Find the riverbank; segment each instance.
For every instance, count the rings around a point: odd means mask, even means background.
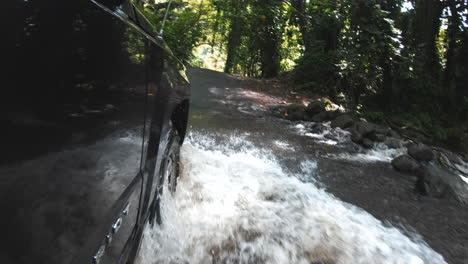
[[[447,123],[442,123],[424,113],[386,113],[373,108],[366,110],[361,110],[361,114],[355,111],[348,111],[353,117],[362,118],[382,126],[388,126],[399,133],[403,137],[416,140],[428,145],[444,148],[463,156],[465,160],[468,159],[468,124],[458,124],[457,126]],[[282,79],[257,79],[235,75],[231,75],[242,83],[242,87],[275,96],[284,99],[286,104],[297,104],[306,106],[311,102],[316,102],[320,101],[330,105],[334,109],[338,109],[338,105],[331,101],[328,97],[315,94],[305,90],[294,89],[294,83],[286,78]]]

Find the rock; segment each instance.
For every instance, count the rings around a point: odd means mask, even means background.
[[[315,122],[322,122],[327,121],[328,117],[328,115],[327,111],[323,111],[318,114],[314,115],[312,120]]]
[[[375,131],[376,133],[381,134],[385,136],[388,134],[391,129],[387,127],[382,127],[376,126]]]
[[[408,147],[408,154],[412,156],[414,158],[419,161],[430,161],[434,159],[435,157],[434,153],[430,148],[423,144],[410,144]]]
[[[342,128],[343,129],[350,127],[354,124],[354,121],[352,117],[348,115],[340,115],[331,122],[331,127],[335,128],[338,127]]]
[[[323,122],[332,120],[336,118],[339,114],[339,112],[337,111],[323,111],[313,116],[312,121],[317,122]]]
[[[392,166],[398,171],[405,172],[415,172],[419,166],[419,164],[412,158],[408,155],[404,154],[397,157],[391,162]]]
[[[399,134],[395,131],[391,129],[389,129],[386,134],[389,138],[390,137],[394,138],[399,139],[401,138]]]
[[[322,122],[326,120],[327,116],[327,112],[325,111],[321,112],[320,113],[313,116],[312,121],[317,122]]]
[[[335,111],[330,111],[326,112],[328,113],[328,121],[336,119],[340,114],[341,116],[341,112],[338,110],[333,110]]]
[[[276,105],[269,107],[269,109],[272,113],[272,115],[276,117],[283,118],[285,117],[284,114],[287,111],[285,106],[281,105]]]
[[[362,135],[355,130],[352,130],[351,133],[351,140],[355,143],[359,144],[361,143],[363,138],[362,139]]]
[[[336,135],[332,133],[328,133],[324,135],[324,138],[329,139],[334,141],[338,141],[338,139]]]
[[[456,154],[452,152],[445,150],[442,152],[452,164],[462,165],[463,163],[461,158]]]
[[[374,124],[368,122],[360,121],[356,123],[355,122],[355,127],[356,131],[364,137],[371,133],[375,131],[376,127]]]
[[[398,139],[390,137],[385,140],[384,143],[388,148],[393,149],[397,149],[402,147],[403,146],[402,142]]]
[[[324,125],[321,123],[317,123],[315,124],[311,127],[310,132],[314,134],[321,134],[325,132],[328,128]]]
[[[306,113],[311,116],[313,116],[323,111],[325,111],[325,108],[323,103],[319,101],[314,101],[310,103],[309,103],[306,109]]]
[[[313,116],[309,114],[306,112],[304,114],[303,120],[309,122],[313,122]]]
[[[375,142],[384,142],[386,138],[385,137],[383,134],[375,132],[373,132],[369,134],[368,133],[367,138],[368,138]]]
[[[305,107],[301,105],[297,104],[291,104],[286,108],[287,118],[289,120],[297,121],[298,120],[303,120],[305,115]]]
[[[432,164],[427,165],[423,165],[420,169],[418,173],[418,180],[415,187],[417,191],[424,195],[439,198],[455,198],[455,200],[460,201],[464,203],[468,203],[468,185],[456,174],[446,169],[444,169]]]
[[[365,138],[362,140],[362,144],[361,142],[362,146],[363,146],[368,149],[370,149],[374,147],[374,142],[371,140],[367,138]]]
[[[298,112],[293,112],[288,114],[290,115],[286,118],[289,120],[294,121],[304,120],[304,115],[302,113]]]

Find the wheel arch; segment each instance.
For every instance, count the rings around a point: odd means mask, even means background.
[[[171,115],[171,119],[172,123],[180,137],[180,144],[182,144],[184,140],[186,134],[187,128],[189,109],[189,99],[184,99],[174,107],[174,108]]]

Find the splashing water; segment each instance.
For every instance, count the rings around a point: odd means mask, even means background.
[[[298,124],[293,127],[293,131],[303,136],[309,137],[313,139],[318,143],[330,145],[335,145],[342,146],[351,143],[350,132],[337,128],[331,128],[330,122],[322,123],[324,130],[319,133],[315,133],[311,132],[311,127],[315,123],[311,122],[306,122],[302,124]],[[391,162],[396,157],[406,153],[407,149],[403,147],[396,149],[391,149],[382,143],[378,143],[373,148],[360,153],[342,153],[325,155],[331,158],[347,160],[357,162],[367,163],[378,162]]]
[[[390,162],[396,157],[407,153],[407,149],[404,147],[396,149],[392,149],[388,148],[385,144],[380,143],[375,145],[372,149],[367,150],[363,153],[349,154],[351,153],[342,153],[335,155],[330,155],[330,157],[358,162],[366,163],[375,162]]]
[[[463,175],[459,173],[459,175],[464,182],[468,184],[468,177],[464,176],[464,175],[467,175],[468,175],[468,163],[464,162],[465,161],[460,161],[461,164],[455,164],[456,168],[465,174]]]
[[[310,127],[316,123],[310,122],[304,122],[304,124],[298,124],[294,126],[293,130],[294,130],[301,135],[315,139],[319,143],[330,145],[336,145],[340,144],[344,142],[350,141],[350,133],[339,128],[331,128],[330,123],[332,122],[326,122],[322,124],[325,130],[319,133],[314,133],[310,131]]]
[[[316,162],[309,161],[299,164],[300,174],[289,172],[280,166],[272,152],[254,147],[252,143],[238,137],[229,136],[224,144],[217,144],[210,137],[192,133],[182,149],[182,173],[177,192],[174,197],[167,196],[163,216],[164,222],[161,227],[146,228],[141,250],[137,260],[138,264],[169,263],[413,263],[445,263],[444,259],[430,248],[421,240],[405,236],[396,228],[386,227],[379,221],[359,208],[343,202],[311,183],[303,183],[298,179],[308,174],[316,174]]]

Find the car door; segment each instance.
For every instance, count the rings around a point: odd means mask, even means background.
[[[163,0],[155,0],[155,7],[151,10],[153,18],[156,18],[155,24],[150,23],[144,15],[142,4],[135,0],[130,0],[135,7],[135,16],[140,26],[147,34],[146,58],[147,60],[147,88],[148,86],[145,131],[145,137],[142,164],[142,172],[144,176],[145,190],[142,199],[143,203],[141,215],[146,216],[151,205],[155,198],[156,190],[159,180],[159,172],[165,148],[167,147],[169,136],[171,130],[176,130],[182,140],[184,138],[187,124],[190,92],[190,86],[187,78],[185,74],[185,66],[173,56],[169,48],[163,40],[163,35],[157,35],[163,33],[164,25],[168,25],[171,21],[165,21],[171,5],[171,1]]]
[[[4,81],[7,85],[2,96],[0,119],[5,128],[1,132],[2,147],[0,165],[1,178],[0,193],[1,209],[9,213],[0,220],[5,233],[0,246],[0,262],[8,263],[114,263],[119,260],[122,251],[134,235],[137,221],[142,187],[141,161],[143,148],[145,105],[147,92],[146,77],[145,38],[134,24],[128,19],[124,6],[116,7],[92,1],[17,1],[8,1],[4,14],[20,24],[6,29],[7,55],[5,68],[9,68],[9,74]]]

